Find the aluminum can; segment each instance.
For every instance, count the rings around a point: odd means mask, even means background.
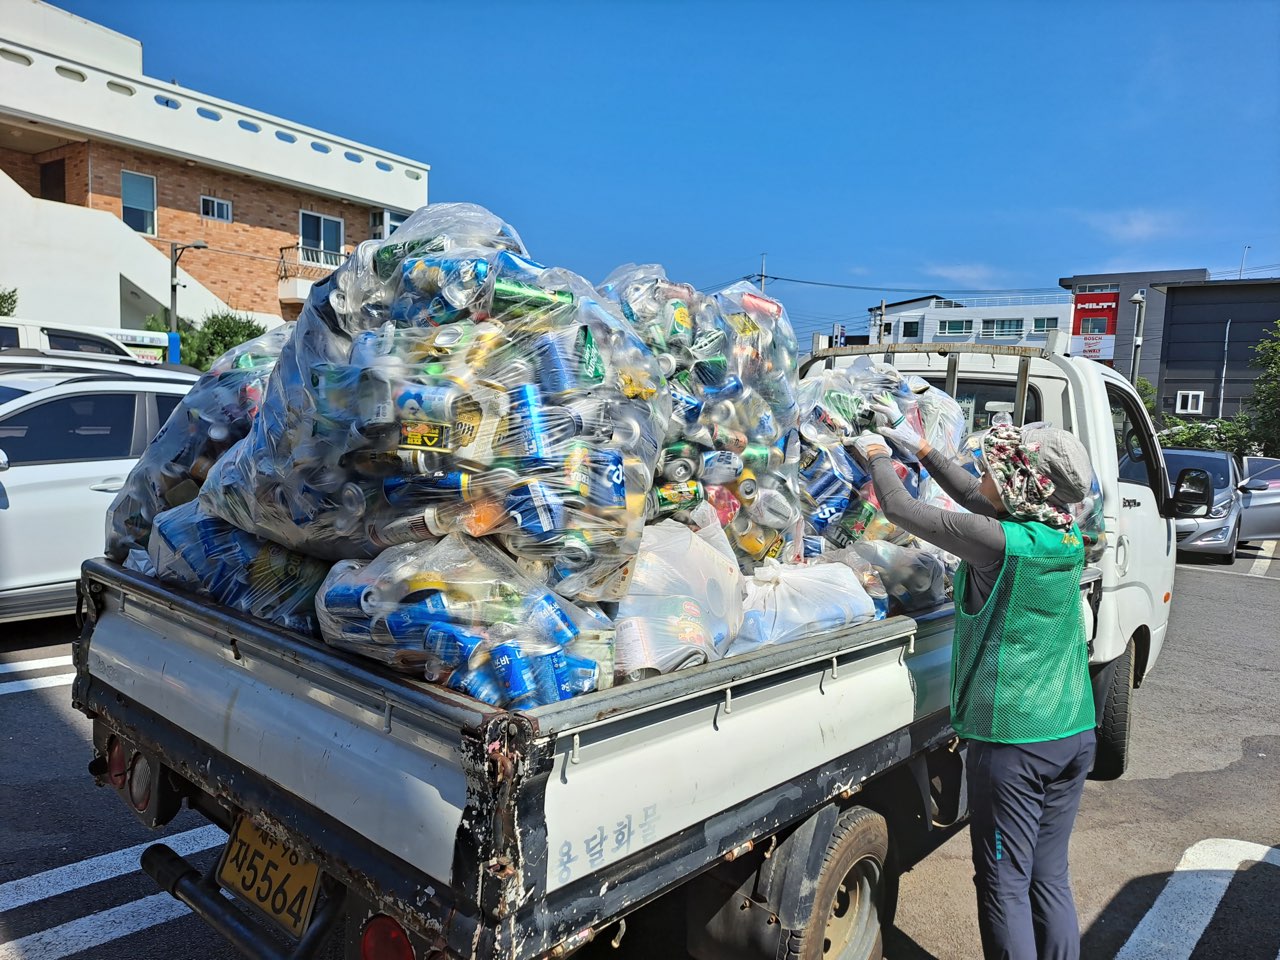
[[[471,657],[483,643],[485,639],[482,634],[445,622],[436,622],[427,626],[424,636],[424,647],[438,658],[442,664],[451,669],[461,669],[466,667]]]
[[[661,475],[668,480],[677,482],[694,479],[699,475],[702,469],[701,453],[695,445],[687,442],[679,442],[665,447],[662,452],[660,466]]]
[[[517,643],[503,643],[495,646],[490,653],[490,663],[498,680],[499,685],[504,691],[510,706],[529,706],[537,699],[538,689],[530,659]]]
[[[672,403],[673,419],[683,425],[688,426],[696,423],[701,415],[705,402],[673,381],[670,386],[670,392]]]
[[[523,455],[539,461],[546,461],[550,451],[550,440],[547,427],[545,410],[537,386],[532,384],[522,384],[509,391],[511,415],[515,420],[518,432],[518,446]]]
[[[722,354],[704,357],[694,361],[690,368],[693,377],[705,387],[712,387],[725,382],[728,376],[728,358]]]
[[[555,567],[557,571],[575,571],[581,569],[591,562],[593,555],[593,550],[585,535],[579,531],[568,531],[559,545],[555,556]]]
[[[553,665],[557,667],[557,677],[562,692],[568,690],[570,696],[592,692],[599,688],[600,666],[595,660],[585,657],[563,654],[563,674],[559,662]]]
[[[549,291],[537,286],[516,281],[499,278],[493,282],[493,315],[507,313],[517,314],[535,312],[572,304],[575,298],[573,294],[566,291]]]
[[[475,670],[458,670],[453,673],[447,683],[448,687],[482,702],[495,706],[501,706],[505,698],[493,669],[487,664]]]
[[[818,536],[805,536],[803,539],[803,555],[806,559],[822,555],[823,550],[823,539]]]
[[[670,299],[665,302],[662,309],[662,324],[664,329],[665,341],[669,344],[689,343],[692,335],[692,317],[688,304],[682,299]]]
[[[775,470],[782,465],[784,458],[783,451],[775,446],[762,443],[754,443],[749,445],[742,451],[741,456],[744,468],[750,469],[756,472],[757,474]]]
[[[666,516],[681,510],[691,509],[705,498],[705,491],[701,483],[691,480],[679,482],[671,482],[655,487],[648,495],[647,514],[651,516]]]
[[[579,387],[575,358],[572,351],[562,340],[561,336],[553,333],[545,333],[536,338],[533,344],[533,353],[540,387],[548,396],[555,396],[572,391]]]
[[[533,480],[520,483],[509,491],[504,502],[505,508],[522,531],[536,541],[544,542],[557,536],[564,530],[565,513],[563,500],[543,481]]]
[[[741,295],[741,302],[744,308],[767,316],[774,319],[781,317],[783,308],[781,303],[761,294],[745,292]]]
[[[396,383],[392,391],[396,419],[451,422],[461,393],[456,385],[425,384],[411,381]]]
[[[748,445],[748,439],[745,434],[739,431],[716,424],[711,426],[710,432],[711,445],[717,450],[728,450],[741,455]]]
[[[737,515],[741,508],[741,503],[735,495],[727,487],[716,485],[706,485],[705,490],[706,499],[716,511],[721,527],[727,527]]]
[[[374,607],[374,599],[368,585],[364,584],[338,582],[323,594],[323,606],[331,616],[349,619],[364,619],[372,614]]]
[[[524,607],[529,625],[550,639],[562,645],[570,643],[579,634],[579,629],[576,625],[550,593],[544,592],[530,597],[526,600]]]
[[[765,528],[748,517],[744,513],[740,513],[731,524],[728,531],[734,542],[744,554],[756,560],[763,559],[775,546],[780,551],[783,540],[782,535],[776,531]]]
[[[777,489],[761,489],[753,500],[744,507],[747,515],[756,522],[771,529],[783,530],[797,519],[797,511],[794,505],[786,495]]]
[[[620,451],[605,448],[592,451],[590,458],[590,489],[589,500],[594,505],[607,508],[625,508],[627,493],[625,460]]]
[[[707,451],[701,455],[701,465],[700,476],[704,484],[716,484],[721,485],[735,481],[745,468],[742,458],[731,450]]]
[[[592,447],[579,439],[570,443],[565,455],[563,480],[565,491],[585,500],[590,496],[592,486],[591,465]]]

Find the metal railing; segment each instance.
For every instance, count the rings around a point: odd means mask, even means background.
[[[281,247],[278,265],[278,280],[286,280],[294,277],[316,281],[325,278],[342,263],[346,255],[340,252],[322,250],[296,244]]]
[[[933,298],[932,307],[940,309],[956,309],[972,307],[1002,307],[1009,306],[1067,304],[1072,302],[1072,294],[1064,292],[1060,294],[1002,296]]]

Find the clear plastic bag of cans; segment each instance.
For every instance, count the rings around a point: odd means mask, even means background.
[[[853,544],[851,549],[874,567],[890,599],[904,612],[926,610],[946,603],[948,588],[946,563],[939,555],[882,540],[863,539]]]
[[[743,625],[729,651],[730,655],[741,654],[767,645],[778,644],[871,621],[877,618],[877,607],[868,595],[861,580],[851,568],[841,564],[789,565],[767,562],[758,566],[746,583]]]
[[[819,565],[840,564],[853,571],[875,608],[875,620],[883,619],[888,616],[889,608],[888,594],[875,567],[850,547],[827,551],[812,562]]]
[[[520,709],[552,703],[608,685],[597,660],[579,655],[578,644],[593,640],[583,634],[608,627],[517,570],[513,562],[489,542],[452,534],[436,542],[409,543],[388,548],[370,563],[352,560],[336,562],[320,589],[316,604],[322,636],[331,645],[377,659],[399,670],[414,673],[490,704]]]
[[[681,519],[699,502],[711,503],[745,569],[767,557],[799,559],[802,537],[794,466],[799,453],[796,412],[796,340],[783,306],[742,282],[708,296],[685,284],[671,282],[658,265],[627,266],[614,271],[601,286],[601,292],[617,300],[626,317],[657,356],[671,396],[671,418],[646,512],[649,521],[670,517]]]
[[[310,554],[333,559],[368,559],[387,547],[458,533],[494,538],[563,594],[590,600],[621,598],[644,524],[645,502],[671,410],[657,358],[614,306],[598,303],[588,282],[565,270],[547,268],[529,259],[514,230],[484,209],[466,204],[441,204],[420,209],[385,242],[368,241],[312,293],[268,391],[262,415],[247,439],[217,467],[203,493],[210,509],[231,522]]]
[[[270,372],[293,331],[293,324],[285,324],[222,354],[181,400],[137,462],[107,513],[106,555],[121,562],[131,550],[146,550],[155,515],[195,499],[215,461],[237,441],[246,435],[259,408]]]
[[[318,633],[314,613],[315,594],[329,570],[329,563],[298,553],[245,532],[203,510],[198,501],[191,501],[156,516],[146,552],[159,579],[183,586],[238,611],[276,625],[310,635]]]
[[[719,659],[741,627],[744,580],[735,560],[684,524],[663,520],[645,528],[642,545],[628,593],[619,604],[616,617],[615,676],[619,682],[638,680]]]

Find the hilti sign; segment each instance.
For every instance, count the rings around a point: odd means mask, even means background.
[[[1072,324],[1072,355],[1082,356],[1101,361],[1111,361],[1114,357],[1114,346],[1118,315],[1118,293],[1086,293],[1075,295]]]

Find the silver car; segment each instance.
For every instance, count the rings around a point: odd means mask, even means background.
[[[1245,458],[1244,473],[1235,456],[1227,452],[1182,448],[1164,448],[1164,454],[1170,478],[1175,478],[1183,469],[1198,468],[1207,471],[1213,480],[1214,503],[1205,517],[1178,517],[1175,522],[1178,551],[1216,555],[1226,566],[1234,563],[1237,548],[1244,541],[1280,538],[1280,461],[1267,458]]]

